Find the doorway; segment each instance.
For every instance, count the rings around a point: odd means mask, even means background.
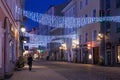
[[[93,62],[94,64],[98,64],[99,62],[99,47],[93,47]]]
[[[112,54],[111,56],[111,51],[107,51],[107,65],[111,65],[112,63],[111,64],[111,60]]]

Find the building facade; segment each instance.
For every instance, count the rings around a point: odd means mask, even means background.
[[[112,66],[115,65],[119,65],[119,52],[120,54],[119,45],[120,44],[119,41],[120,41],[119,34],[120,36],[119,31],[120,27],[119,22],[112,22],[104,21],[100,21],[100,22],[89,24],[88,24],[84,26],[79,27],[78,32],[77,30],[79,41],[79,48],[77,58],[78,62],[85,63],[99,64]],[[91,2],[93,1],[87,0],[76,0],[77,6],[77,17],[94,17],[92,18],[99,17],[110,17],[119,16],[120,5],[120,1],[118,0],[112,1],[114,0],[98,0]]]
[[[5,78],[3,77],[9,76],[13,74],[13,71],[15,66],[15,62],[17,58],[19,51],[19,39],[18,41],[19,37],[19,31],[18,29],[19,23],[15,21],[19,19],[18,13],[17,15],[16,11],[17,7],[21,6],[20,5],[18,1],[16,0],[10,0],[12,1],[6,0],[0,0],[0,38],[1,36],[0,41],[0,47],[1,45],[0,56],[1,56],[0,59],[0,78]]]
[[[104,35],[105,35],[105,54],[106,52],[105,57],[105,65],[109,65],[112,66],[116,65],[120,65],[119,62],[120,64],[120,56],[119,58],[120,54],[120,36],[119,38],[120,32],[120,23],[118,22],[105,22],[104,24],[106,28]],[[104,16],[112,16],[112,17],[116,16],[120,16],[120,1],[118,0],[107,0],[103,3],[105,3],[104,6],[105,4],[104,9]]]
[[[64,28],[55,28],[54,26],[44,25],[40,25],[40,35],[42,35],[51,36],[52,37],[50,41],[49,43],[48,41],[48,47],[47,48],[49,49],[47,49],[49,53],[50,59],[51,60],[61,60],[60,57],[61,55],[59,51],[60,51],[59,48],[61,44],[61,43],[58,42],[62,39],[61,38],[55,37],[52,36],[59,36],[64,34],[63,33]],[[64,8],[65,4],[59,4],[61,5],[54,6],[50,6],[46,12],[46,14],[52,16],[54,18],[56,16],[63,16],[63,14],[61,12],[62,9]],[[54,19],[51,21],[55,23],[58,21]]]
[[[79,50],[77,54],[78,54],[77,58],[78,62],[85,63],[92,63],[97,64],[99,63],[100,49],[100,41],[97,40],[97,36],[100,31],[100,26],[101,26],[99,22],[97,23],[87,24],[83,26],[80,26],[77,32],[78,32],[79,46]],[[80,18],[78,17],[83,17],[85,18],[90,17],[94,18],[99,17],[100,5],[100,0],[91,1],[89,0],[76,0],[77,6],[77,17]]]
[[[73,28],[75,26],[69,26],[72,27],[72,28],[66,28],[66,26],[64,32],[65,34],[63,35],[67,35],[71,34],[71,35],[75,34],[75,36],[71,38],[64,38],[64,43],[65,43],[67,48],[66,53],[66,60],[69,61],[75,61],[76,56],[77,58],[76,51],[77,50],[73,49],[73,45],[74,43],[73,42],[77,40],[77,30],[76,32],[77,28]],[[69,0],[69,2],[62,11],[62,12],[64,15],[66,19],[72,17],[76,18],[76,13],[77,9],[75,0]],[[76,44],[75,43],[75,45],[76,45]]]

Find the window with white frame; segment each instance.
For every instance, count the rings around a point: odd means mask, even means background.
[[[92,40],[95,41],[97,40],[97,31],[95,29],[92,33]]]
[[[82,1],[80,1],[80,9],[82,9]]]
[[[84,42],[86,43],[88,40],[88,33],[85,33],[85,37]]]

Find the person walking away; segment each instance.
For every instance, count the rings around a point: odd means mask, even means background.
[[[28,62],[27,63],[29,67],[30,72],[32,68],[32,63],[33,59],[31,55],[32,54],[30,54],[27,59]]]

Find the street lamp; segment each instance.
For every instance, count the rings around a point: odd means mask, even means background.
[[[21,27],[21,32],[25,32],[27,30],[23,27]]]
[[[27,41],[23,41],[23,43],[27,43]]]
[[[98,36],[101,38],[103,38],[103,34],[102,33],[98,33]]]
[[[89,54],[89,57],[87,58],[92,59],[92,54]]]
[[[21,53],[20,51],[21,54],[20,55],[24,54],[23,53],[23,44],[28,42],[25,40],[24,39],[24,32],[26,31],[25,27],[21,26],[20,31],[20,47]]]
[[[99,41],[103,39],[103,34],[102,33],[98,33],[97,38],[98,42]]]

